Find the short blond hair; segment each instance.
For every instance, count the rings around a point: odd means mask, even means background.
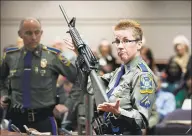
[[[130,28],[133,29],[133,34],[134,32],[133,37],[134,37],[139,40],[142,40],[143,34],[143,32],[139,23],[133,20],[123,19],[124,20],[120,20],[115,26],[114,29],[115,31],[120,30],[125,30]]]

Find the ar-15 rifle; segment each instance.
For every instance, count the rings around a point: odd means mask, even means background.
[[[88,77],[90,75],[92,85],[94,92],[94,94],[96,105],[100,104],[104,102],[108,102],[108,98],[105,92],[105,87],[104,83],[97,75],[96,71],[94,71],[98,68],[96,67],[98,62],[96,58],[87,44],[83,41],[76,28],[75,27],[75,23],[76,19],[77,18],[73,17],[70,22],[69,20],[64,9],[60,4],[59,6],[63,14],[69,28],[68,34],[69,33],[72,39],[73,43],[79,54],[78,59],[78,66],[84,74],[84,75]],[[81,89],[86,90],[87,90],[86,86]],[[83,84],[87,85],[87,81]]]
[[[109,101],[105,91],[106,87],[105,89],[104,81],[101,80],[99,76],[98,78],[96,71],[97,69],[96,65],[97,67],[98,62],[96,58],[87,44],[83,41],[76,28],[75,27],[75,23],[76,19],[77,18],[73,17],[70,22],[69,20],[64,9],[60,4],[59,6],[63,14],[69,28],[68,34],[69,33],[72,39],[74,45],[78,52],[78,57],[76,65],[79,69],[82,74],[83,72],[83,78],[81,81],[81,89],[87,92],[87,88],[88,76],[90,76],[91,81],[94,92],[93,92],[95,100],[96,105],[100,104],[104,102],[108,102]],[[87,121],[86,126],[86,135],[92,135],[92,128],[91,126],[93,121],[99,121],[97,117],[92,121],[93,117],[93,106],[92,97],[89,95],[88,94],[86,107],[88,108],[88,112],[86,114]],[[100,128],[100,124],[97,126],[99,130]],[[100,135],[103,133],[99,133]]]

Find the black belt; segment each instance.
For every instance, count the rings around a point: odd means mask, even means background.
[[[51,111],[49,110],[53,111],[53,110],[55,106],[55,105],[51,106],[41,108],[33,109],[27,108],[23,109],[23,112],[37,112],[38,114],[38,112]]]
[[[32,109],[26,108],[22,109],[18,108],[15,107],[11,109],[11,113],[13,113],[15,117],[20,116],[21,116],[26,119],[29,121],[27,122],[36,122],[44,119],[50,116],[53,116],[53,110],[54,106],[50,106],[48,107],[40,108],[36,109]]]

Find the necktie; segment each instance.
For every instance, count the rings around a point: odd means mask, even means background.
[[[107,94],[108,98],[109,98],[114,90],[118,85],[122,76],[123,76],[125,72],[125,68],[124,65],[121,65],[121,69],[118,74],[116,81],[113,87]],[[118,132],[119,131],[119,127],[112,127],[112,131],[114,132]],[[105,112],[104,115],[104,120],[108,119],[107,118],[107,112]],[[110,114],[109,112],[108,114]]]
[[[118,74],[116,81],[113,87],[107,94],[108,98],[109,98],[114,90],[118,85],[122,76],[123,76],[125,72],[125,68],[124,65],[121,65],[121,69]]]
[[[22,77],[22,86],[23,100],[23,104],[24,108],[29,108],[31,105],[31,93],[30,95],[31,88],[30,84],[31,80],[31,76],[32,60],[32,52],[28,51],[24,58],[24,71]]]

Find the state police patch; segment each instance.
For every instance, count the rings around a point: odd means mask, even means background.
[[[141,75],[140,78],[140,93],[145,94],[149,93],[153,93],[153,88],[152,87],[153,83],[153,79],[152,76],[146,73],[145,73]]]
[[[149,98],[147,94],[146,96],[141,99],[143,100],[140,100],[140,105],[145,108],[149,108],[151,105],[151,100],[150,102]]]
[[[61,60],[66,66],[70,66],[70,62],[71,63],[65,56],[60,53],[59,52],[58,58],[59,56],[59,60]]]

